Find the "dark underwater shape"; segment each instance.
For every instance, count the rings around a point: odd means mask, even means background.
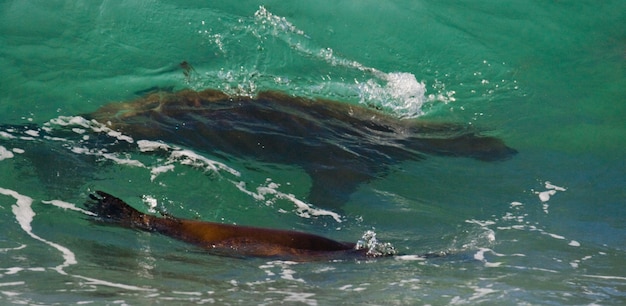
[[[86,204],[87,208],[104,221],[115,223],[123,226],[162,234],[196,245],[216,254],[237,257],[245,256],[268,257],[301,261],[336,259],[368,256],[368,250],[363,248],[359,249],[354,243],[340,242],[323,237],[302,232],[243,226],[193,220],[180,219],[169,216],[161,217],[144,214],[136,210],[118,198],[101,191],[96,191],[95,195],[90,195],[91,201]]]
[[[295,165],[303,168],[313,179],[308,201],[322,207],[336,208],[347,201],[352,192],[362,183],[380,176],[389,166],[405,160],[418,160],[424,158],[426,154],[473,158],[485,161],[494,161],[509,158],[517,152],[508,147],[498,138],[479,135],[476,130],[456,124],[432,122],[417,119],[411,120],[401,120],[372,109],[335,101],[295,97],[274,91],[261,92],[256,97],[230,96],[220,91],[209,89],[200,92],[185,90],[173,93],[155,93],[130,102],[109,104],[84,117],[96,120],[136,139],[158,140],[187,147],[228,158],[232,157],[275,163]]]

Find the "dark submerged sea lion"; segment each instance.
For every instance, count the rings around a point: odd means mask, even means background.
[[[183,75],[184,75],[187,82],[190,82],[192,75],[192,74],[196,73],[196,72],[192,65],[190,64],[186,61],[182,61],[179,65],[179,66],[183,71]]]
[[[86,204],[87,208],[105,221],[116,223],[126,227],[159,233],[199,246],[217,254],[239,257],[243,256],[270,257],[300,261],[367,257],[367,249],[357,249],[356,244],[336,241],[320,236],[294,231],[272,229],[233,225],[175,218],[170,216],[160,217],[149,215],[139,212],[123,201],[111,195],[101,191],[96,191],[96,195],[90,195],[91,201]]]
[[[209,89],[199,92],[189,90],[155,93],[130,102],[109,104],[84,117],[106,124],[113,129],[138,139],[157,140],[180,145],[228,158],[249,158],[264,162],[290,164],[302,167],[313,179],[308,201],[323,207],[336,208],[345,202],[361,183],[377,177],[392,165],[405,160],[420,160],[427,154],[473,158],[485,161],[503,160],[515,154],[515,150],[508,147],[498,138],[480,135],[477,130],[456,124],[432,122],[417,119],[401,120],[373,109],[335,101],[295,97],[279,92],[268,91],[259,93],[256,97],[240,96],[230,96],[218,90]]]

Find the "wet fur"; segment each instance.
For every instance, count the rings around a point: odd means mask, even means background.
[[[366,257],[367,250],[357,250],[354,243],[340,242],[316,235],[301,232],[224,224],[219,223],[180,219],[169,216],[161,217],[141,213],[120,199],[101,191],[96,191],[85,205],[91,212],[95,213],[100,220],[117,224],[127,227],[163,234],[204,248],[215,254],[231,256],[276,257],[274,258],[302,261],[336,259],[358,257]]]
[[[503,141],[495,137],[482,135],[474,128],[452,123],[426,121],[418,119],[402,120],[375,110],[357,105],[328,100],[297,97],[274,91],[260,92],[256,97],[240,96],[230,96],[218,90],[208,89],[202,91],[184,90],[177,92],[164,92],[154,93],[130,102],[108,104],[85,117],[107,124],[111,128],[138,139],[158,140],[185,146],[225,158],[241,158],[264,162],[296,165],[305,170],[312,180],[308,201],[321,207],[338,209],[361,184],[384,175],[389,167],[404,160],[419,160],[431,155],[473,158],[484,161],[496,161],[506,159],[516,154],[515,150],[505,145]]]

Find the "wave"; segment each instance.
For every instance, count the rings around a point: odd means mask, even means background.
[[[300,96],[310,96],[313,92],[333,96],[356,97],[357,102],[368,106],[386,111],[400,118],[414,118],[424,114],[422,109],[425,104],[437,101],[447,103],[455,100],[453,91],[442,93],[427,95],[426,84],[410,72],[394,71],[386,72],[359,62],[340,56],[330,47],[319,45],[306,33],[284,17],[272,13],[261,5],[252,17],[231,20],[223,30],[198,30],[199,34],[209,43],[215,46],[222,56],[233,56],[229,50],[240,48],[241,35],[254,41],[260,52],[272,52],[263,50],[263,46],[270,37],[272,41],[285,44],[293,54],[288,55],[312,61],[312,65],[321,66],[320,70],[338,70],[347,71],[334,78],[329,74],[320,75],[323,81],[319,82],[315,75],[304,77],[313,82],[304,84],[293,81],[296,76],[276,73],[264,62],[249,63],[233,69],[224,68],[195,75],[188,84],[194,89],[199,90],[205,88],[209,85],[220,89],[231,95],[255,95],[259,89],[278,89],[287,91]]]
[[[248,187],[251,183],[246,181],[239,170],[222,162],[209,158],[191,149],[179,147],[161,142],[141,139],[137,140],[130,136],[110,129],[107,125],[79,116],[59,116],[48,121],[40,128],[29,126],[0,128],[0,151],[0,161],[15,158],[17,154],[25,154],[36,159],[39,151],[61,146],[62,150],[53,150],[58,154],[57,159],[64,159],[65,157],[74,162],[82,156],[91,157],[98,161],[110,162],[118,166],[143,169],[149,173],[150,183],[154,183],[164,173],[178,171],[178,167],[190,167],[211,176],[215,175],[225,178],[237,190],[259,202],[264,203],[266,207],[272,207],[277,200],[288,201],[294,208],[287,211],[281,208],[274,208],[283,213],[292,213],[302,218],[329,218],[340,224],[344,218],[341,214],[316,207],[292,194],[281,191],[280,184],[272,183],[271,179],[255,187]]]

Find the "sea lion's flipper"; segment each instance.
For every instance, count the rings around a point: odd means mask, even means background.
[[[101,191],[96,191],[95,194],[90,194],[91,201],[87,202],[86,205],[87,209],[94,213],[104,221],[118,223],[123,226],[134,227],[145,229],[148,227],[147,220],[148,216],[138,211],[120,199]]]
[[[422,139],[412,143],[413,148],[420,151],[443,156],[468,157],[483,161],[496,161],[508,159],[518,153],[515,149],[506,146],[502,140],[498,138],[489,136],[483,136],[476,133],[466,133],[454,136],[455,137]]]
[[[308,198],[309,202],[317,206],[332,209],[338,209],[349,200],[350,197],[359,186],[373,177],[366,173],[348,169],[321,169],[306,169],[312,180],[312,184]]]

